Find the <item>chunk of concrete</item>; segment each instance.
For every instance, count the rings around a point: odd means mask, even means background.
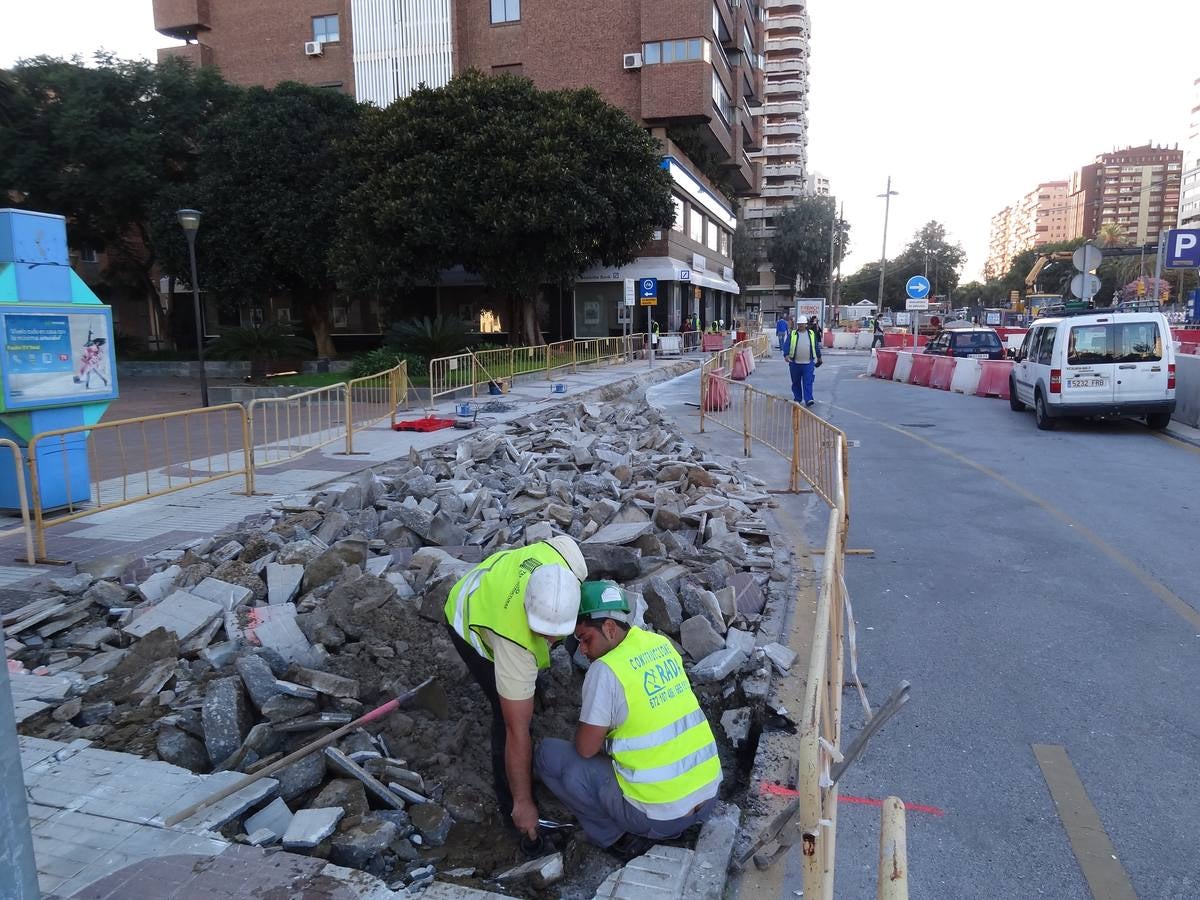
[[[171,565],[164,570],[151,575],[138,586],[138,591],[145,600],[154,603],[160,601],[172,591],[176,578],[182,573],[179,565]]]
[[[247,601],[254,594],[250,589],[242,585],[234,584],[211,577],[206,577],[197,585],[189,589],[190,593],[204,598],[221,606],[222,610],[227,611]]]
[[[345,754],[333,747],[325,747],[324,756],[333,768],[360,781],[369,793],[385,804],[395,809],[404,809],[405,805],[403,800],[379,781],[355,763]]]
[[[327,672],[299,667],[294,667],[289,670],[288,676],[291,681],[311,688],[315,691],[332,697],[357,699],[359,695],[359,682],[355,679],[348,678]]]
[[[320,786],[324,779],[326,769],[324,756],[314,752],[272,775],[279,783],[278,792],[280,797],[289,800],[300,796]]]
[[[426,846],[440,847],[445,841],[453,824],[453,820],[445,808],[435,803],[425,803],[414,806],[409,812],[412,824],[421,835]]]
[[[295,604],[285,603],[277,605],[253,608],[225,614],[225,626],[227,635],[239,637],[252,646],[259,646],[269,649],[279,655],[285,662],[311,665],[317,662],[312,647],[295,621],[296,609]]]
[[[344,809],[337,807],[322,807],[299,810],[295,813],[282,837],[284,850],[298,850],[314,848],[331,835],[345,814]]]
[[[725,637],[725,646],[741,650],[749,657],[754,653],[756,643],[754,635],[748,632],[738,628],[729,628]]]
[[[244,653],[236,659],[235,666],[254,705],[261,710],[268,701],[281,693],[277,685],[277,681],[269,665],[260,657],[251,653]]]
[[[310,809],[329,808],[338,808],[345,811],[348,816],[363,816],[370,810],[364,785],[354,778],[335,778],[328,782],[310,804]]]
[[[367,814],[358,824],[339,833],[332,838],[330,860],[336,864],[366,871],[376,874],[386,867],[382,856],[389,850],[389,846],[399,835],[398,829],[392,822]]]
[[[765,597],[761,589],[750,573],[741,572],[729,577],[728,584],[735,592],[737,611],[747,615],[756,615],[762,613],[766,602]]]
[[[159,730],[156,742],[156,749],[159,759],[201,774],[209,769],[209,760],[204,744],[195,738],[175,728],[164,727]]]
[[[721,717],[720,724],[730,742],[736,746],[746,739],[749,735],[751,723],[751,712],[749,706],[726,710]]]
[[[714,593],[686,583],[682,592],[682,602],[684,610],[691,616],[701,616],[707,619],[717,633],[724,634],[726,630],[726,623],[718,600]]]
[[[282,838],[286,832],[293,818],[293,813],[282,798],[275,798],[272,802],[257,812],[247,817],[244,823],[244,830],[246,834],[250,835],[264,829],[268,830],[272,835],[272,839],[259,843],[271,843]]]
[[[182,641],[197,633],[221,614],[223,609],[215,603],[185,591],[175,591],[121,630],[133,637],[142,638],[157,628],[162,627]]]
[[[243,692],[241,678],[234,676],[209,681],[202,711],[202,719],[206,749],[211,763],[216,766],[238,750],[250,726],[250,717]]]
[[[613,522],[603,527],[590,537],[586,539],[584,543],[621,545],[630,544],[649,531],[654,526],[650,520],[636,522]]]
[[[636,548],[613,544],[590,542],[586,541],[580,545],[590,579],[603,579],[607,578],[622,582],[628,581],[638,577],[640,570],[641,551]]]
[[[796,653],[785,646],[776,642],[773,642],[762,647],[766,656],[781,674],[786,674],[795,661]]]
[[[692,680],[698,683],[705,683],[721,681],[741,667],[747,660],[747,655],[738,649],[726,648],[714,652],[697,663],[690,672]]]
[[[89,588],[95,579],[91,574],[82,573],[69,577],[51,578],[50,583],[52,588],[60,593],[74,596],[82,594]]]
[[[498,882],[502,883],[511,884],[529,880],[537,887],[546,887],[555,883],[562,879],[564,874],[564,863],[561,851],[526,862],[507,870],[496,877]]]
[[[696,615],[689,618],[682,622],[680,629],[680,641],[688,655],[694,660],[699,661],[725,647],[727,642],[712,628],[711,624],[705,617]]]

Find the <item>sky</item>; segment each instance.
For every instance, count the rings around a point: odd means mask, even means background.
[[[895,256],[925,222],[936,218],[967,251],[964,281],[981,275],[991,216],[1044,181],[1064,179],[1099,153],[1148,142],[1182,146],[1187,129],[1194,79],[1200,76],[1200,11],[1191,0],[1011,0],[996,4],[967,0],[808,0],[812,29],[810,71],[809,168],[826,174],[851,226],[851,250],[843,268],[844,275],[880,257],[883,235],[883,193],[890,174],[893,191],[887,237],[889,255]],[[41,0],[7,6],[0,31],[0,67],[26,56],[88,54],[102,47],[125,57],[154,58],[156,48],[175,43],[154,33],[150,0]]]

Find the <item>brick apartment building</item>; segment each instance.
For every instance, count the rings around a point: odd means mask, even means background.
[[[1069,183],[1064,180],[1041,183],[1012,206],[1006,207],[992,217],[989,239],[989,253],[984,267],[988,278],[1000,277],[1008,271],[1015,256],[1027,249],[1068,240],[1068,199]]]
[[[774,0],[612,0],[603,4],[561,0],[153,0],[154,22],[159,33],[188,42],[159,52],[218,67],[233,83],[265,85],[291,80],[342,90],[362,101],[384,106],[423,83],[436,88],[464,69],[523,75],[544,89],[593,87],[663,141],[664,162],[674,181],[675,225],[656,234],[634,263],[618,269],[592,269],[582,275],[572,296],[550,301],[543,324],[551,335],[605,335],[622,330],[624,278],[659,277],[660,299],[654,314],[662,330],[677,330],[685,315],[699,314],[703,322],[740,316],[730,250],[736,221],[732,202],[696,167],[679,145],[702,147],[734,194],[750,197],[759,191],[760,167],[751,156],[762,148],[761,106],[764,87],[764,4]],[[508,331],[514,311],[467,275],[449,275],[426,299],[440,313],[466,317],[488,331]],[[370,318],[360,313],[344,316],[347,322]]]
[[[1176,148],[1156,147],[1150,143],[1098,155],[1094,162],[1083,166],[1072,175],[1068,203],[1068,238],[1095,236],[1102,225],[1115,224],[1121,228],[1123,245],[1141,245],[1157,241],[1161,229],[1174,227],[1179,213],[1183,152]]]

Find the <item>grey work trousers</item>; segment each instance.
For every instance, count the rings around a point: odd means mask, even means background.
[[[602,847],[609,847],[626,832],[655,840],[668,840],[676,837],[693,825],[704,821],[711,816],[719,798],[713,797],[703,803],[691,814],[672,820],[654,820],[625,800],[618,784],[609,757],[599,754],[590,758],[581,757],[572,743],[561,739],[547,738],[537,746],[534,762],[535,774],[575,815],[590,842]]]

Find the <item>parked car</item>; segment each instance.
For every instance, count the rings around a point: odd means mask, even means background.
[[[992,328],[976,326],[958,328],[947,328],[937,333],[924,349],[924,353],[965,358],[990,359],[997,360],[1005,358],[1004,344],[997,332]]]
[[[1010,380],[1010,407],[1018,412],[1032,405],[1038,429],[1051,430],[1059,417],[1144,417],[1149,427],[1160,431],[1168,426],[1176,405],[1176,376],[1175,353],[1168,321],[1155,304],[1137,303],[1106,309],[1059,310],[1034,320],[1016,356]]]

